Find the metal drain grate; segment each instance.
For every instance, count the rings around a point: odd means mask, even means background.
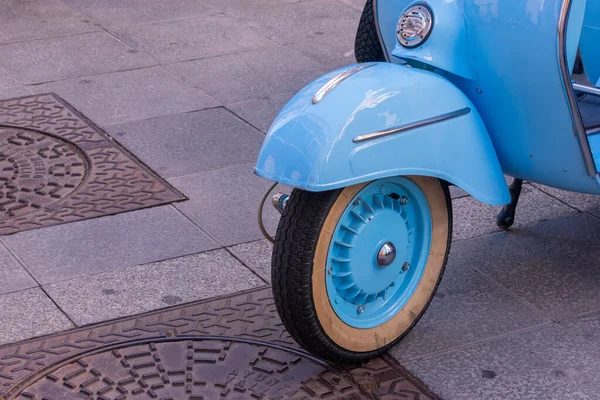
[[[35,228],[118,213],[186,199],[183,195],[150,170],[103,132],[56,95],[52,94],[39,95],[0,101],[0,236]]]
[[[0,399],[35,399],[58,400],[83,399],[162,399],[166,400],[253,399],[275,400],[294,399],[342,399],[433,400],[438,398],[387,356],[358,366],[334,366],[306,354],[289,337],[278,318],[269,288],[261,289],[208,301],[201,301],[164,310],[93,326],[0,348]]]

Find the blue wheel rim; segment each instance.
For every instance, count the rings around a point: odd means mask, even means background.
[[[409,179],[402,177],[391,177],[374,181],[364,187],[350,202],[342,214],[334,230],[327,257],[326,287],[330,303],[337,316],[349,326],[364,329],[376,327],[388,321],[404,307],[415,291],[425,271],[432,237],[432,220],[428,201],[419,186]],[[382,265],[382,259],[378,260],[383,244],[392,243],[397,253],[389,265]]]

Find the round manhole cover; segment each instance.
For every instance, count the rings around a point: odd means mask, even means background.
[[[267,344],[235,340],[205,339],[190,340],[156,341],[84,356],[68,364],[60,366],[21,392],[19,399],[67,400],[74,399],[122,400],[129,399],[197,400],[220,399],[262,399],[266,400],[285,399],[365,399],[359,387],[346,373],[333,369],[327,365],[293,350]]]
[[[16,128],[1,126],[0,131],[0,220],[22,216],[49,206],[72,193],[83,180],[87,169],[87,163],[85,155],[74,145],[59,138],[28,129]]]

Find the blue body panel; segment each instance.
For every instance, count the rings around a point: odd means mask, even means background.
[[[311,103],[312,96],[327,82],[348,67],[325,75],[301,90],[281,111],[268,133],[256,165],[256,173],[262,177],[311,191],[328,190],[379,178],[398,175],[422,175],[438,177],[457,185],[481,201],[496,205],[507,203],[510,198],[493,146],[479,114],[469,99],[449,81],[434,73],[401,65],[378,63],[351,76],[316,104]],[[404,125],[460,110],[470,106],[471,112],[466,115],[381,138],[358,143],[352,141],[356,136]]]
[[[600,87],[600,0],[587,0],[586,9],[581,37],[579,45],[582,61],[589,79],[593,83]]]
[[[513,176],[559,188],[586,193],[600,193],[600,187],[587,172],[578,139],[574,133],[571,111],[561,73],[557,34],[563,1],[484,0],[430,0],[422,2],[431,6],[438,21],[447,13],[451,19],[460,14],[464,25],[462,33],[468,42],[469,59],[474,71],[472,79],[467,79],[454,68],[431,63],[440,73],[459,87],[477,108],[487,128],[504,172]],[[396,43],[396,21],[410,1],[377,0],[377,16],[382,38],[393,62]],[[573,19],[568,23],[567,56],[573,60],[573,46],[579,39],[582,20],[580,11],[586,0],[572,0]],[[455,43],[458,39],[432,35],[417,52],[424,53],[428,49],[442,48],[444,43]],[[597,21],[600,16],[586,13],[586,21],[593,17]],[[595,58],[599,57],[598,42],[595,40]]]
[[[475,70],[470,53],[468,38],[466,34],[464,17],[456,3],[443,0],[431,0],[426,3],[434,10],[434,21],[435,27],[427,41],[422,46],[412,49],[405,48],[394,38],[395,44],[391,53],[393,57],[398,57],[408,62],[417,61],[462,77],[468,79],[475,79]],[[396,9],[404,2],[379,1],[380,3],[393,4]],[[421,2],[411,2],[408,6]]]

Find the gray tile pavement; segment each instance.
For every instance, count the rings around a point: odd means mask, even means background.
[[[19,81],[4,69],[0,68],[0,90],[7,87],[15,86],[19,84]]]
[[[366,0],[337,0],[352,7],[356,9],[357,10],[362,12],[365,6]]]
[[[234,10],[230,9],[226,11],[280,43],[285,44],[291,44],[303,41],[311,38],[315,39],[323,36],[330,38],[329,42],[336,42],[354,38],[361,13],[350,7],[345,6],[335,0],[317,0],[313,1],[284,3],[280,2],[263,2],[252,7],[240,7]],[[320,44],[325,45],[326,40],[322,39]]]
[[[36,93],[55,92],[97,124],[102,126],[135,120],[139,120],[161,116],[204,109],[221,105],[201,90],[190,87],[160,67],[151,67],[142,69],[133,70],[54,82],[35,86]]]
[[[128,23],[109,27],[109,30],[125,42],[149,55],[162,63],[168,63],[242,52],[247,50],[273,46],[277,44],[265,36],[251,29],[232,18],[221,14],[182,19],[168,20],[136,25]]]
[[[451,257],[437,292],[425,315],[402,342],[392,350],[392,355],[402,362],[459,347],[481,340],[487,339],[551,321],[550,319],[522,302],[507,291],[490,281],[468,266]]]
[[[453,200],[453,212],[454,226],[453,235],[455,240],[468,238],[494,232],[500,231],[495,222],[497,214],[502,207],[493,207],[482,203],[471,197],[464,197]],[[537,222],[553,219],[558,217],[578,213],[575,209],[539,190],[530,185],[524,185],[516,213],[514,229]]]
[[[530,184],[543,192],[557,199],[582,212],[589,211],[600,208],[600,196],[596,195],[585,194],[566,191],[538,184]]]
[[[20,85],[0,87],[0,99],[6,99],[15,98],[30,95],[34,93],[26,86],[18,84]]]
[[[295,3],[269,4],[245,9],[235,13],[244,22],[280,43],[292,46],[311,58],[316,60],[331,69],[346,65],[355,63],[353,53],[356,30],[360,17],[360,12],[350,7],[340,6],[340,2],[333,0],[321,0]]]
[[[273,249],[273,245],[268,240],[265,239],[261,240],[239,244],[228,248],[233,254],[255,273],[269,283],[271,282],[271,257]]]
[[[469,196],[467,192],[456,186],[450,186],[449,188],[451,197],[452,199]]]
[[[240,243],[258,240],[263,238],[257,223],[257,209],[260,201],[271,184],[270,182],[253,174],[253,164],[246,164],[168,179],[170,183],[187,195],[191,200],[174,205],[223,246],[228,246]],[[275,232],[279,215],[270,204],[265,204],[265,224],[269,232]]]
[[[115,125],[107,127],[107,132],[163,177],[172,177],[215,169],[233,164],[248,163],[255,160],[264,139],[264,135],[229,111],[224,108],[217,108],[207,110],[173,115]]]
[[[0,43],[7,43],[45,38],[54,36],[67,35],[100,30],[101,28],[93,24],[91,20],[83,16],[59,0],[30,0],[26,1],[0,1]]]
[[[27,231],[4,237],[3,241],[21,260],[38,282],[45,284],[93,274],[119,268],[191,254],[216,248],[218,245],[203,232],[171,206],[158,207],[94,219]]]
[[[487,276],[555,320],[566,319],[577,315],[600,310],[600,262],[600,248],[596,245],[600,239],[600,220],[587,214],[579,214],[529,226],[516,230],[453,243],[452,254],[459,259]]]
[[[562,324],[571,332],[581,337],[596,347],[600,349],[600,312],[592,312],[592,313],[576,316],[562,321]]]
[[[51,81],[73,78],[144,67],[155,64],[155,61],[126,45],[112,36],[105,32],[94,32],[84,34],[49,38],[32,41],[0,45],[0,63],[23,83],[28,84],[36,84]]]
[[[45,285],[44,288],[65,313],[79,326],[135,314],[201,299],[224,295],[265,285],[262,280],[224,250],[217,250],[171,259],[165,261],[144,265],[140,265],[87,277]]]
[[[26,290],[0,295],[0,339],[0,345],[69,329],[74,327],[65,315],[59,310],[48,296],[39,288],[34,288]]]
[[[600,386],[597,376],[600,357],[600,351],[582,339],[557,324],[549,324],[534,329],[484,342],[452,352],[416,360],[408,361],[403,364],[444,399],[461,400],[485,399],[490,400],[519,400],[530,399],[559,400],[591,400],[597,398]]]
[[[308,58],[298,51],[288,47],[276,47],[192,61],[171,64],[166,68],[181,77],[189,84],[198,87],[218,100],[226,104],[256,99],[261,99],[284,93],[288,93],[297,91],[327,71],[326,67]],[[227,64],[227,68],[222,67]]]
[[[129,0],[125,1],[105,0],[61,0],[65,3],[84,15],[92,18],[103,25],[114,22],[139,23],[178,18],[187,17],[195,15],[206,15],[215,13],[217,10],[209,6],[205,1],[197,0]]]
[[[298,3],[312,0],[202,0],[203,2],[224,13],[238,18],[244,16],[246,11],[260,7],[269,7],[278,6],[282,4]]]
[[[294,93],[284,93],[282,94],[278,94],[271,97],[260,99],[255,99],[229,104],[226,106],[232,111],[266,134],[270,126],[279,112],[288,101],[293,97]]]
[[[6,293],[13,292],[37,286],[37,283],[26,270],[0,241],[0,295]]]

